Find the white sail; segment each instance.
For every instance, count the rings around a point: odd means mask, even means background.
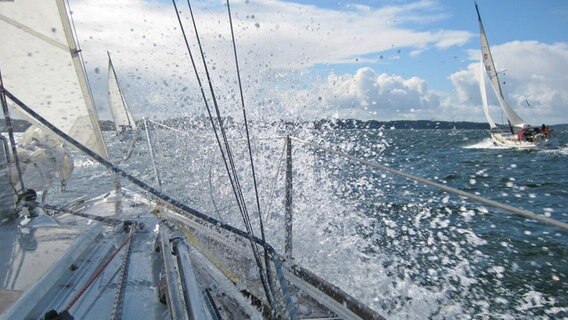
[[[0,68],[6,89],[55,126],[103,157],[107,157],[107,151],[98,123],[98,119],[77,46],[64,0],[17,0],[15,1],[0,1],[0,38],[2,42],[0,46]]]
[[[482,56],[482,61],[488,76],[491,84],[494,91],[497,96],[499,102],[502,109],[510,123],[514,126],[523,126],[524,122],[514,111],[508,104],[505,100],[503,95],[498,76],[497,72],[495,68],[494,61],[490,51],[489,44],[486,36],[477,5],[476,3],[476,10],[478,15],[478,19],[480,28],[480,33]]]
[[[479,82],[481,98],[484,112],[487,120],[490,126],[490,128],[494,128],[497,127],[489,111],[487,95],[486,89],[485,78],[485,71],[484,73],[485,68],[482,60],[481,59],[480,63]]]
[[[121,132],[126,129],[136,130],[136,125],[134,119],[131,114],[121,89],[118,82],[117,76],[115,71],[109,53],[108,72],[108,88],[109,106],[115,125],[116,131]]]

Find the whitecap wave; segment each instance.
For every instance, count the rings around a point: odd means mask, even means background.
[[[470,145],[464,146],[462,147],[465,149],[507,149],[507,147],[497,146],[494,144],[491,138],[487,138],[483,140]]]

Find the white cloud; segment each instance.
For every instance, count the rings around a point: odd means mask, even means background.
[[[308,105],[314,105],[311,116],[315,117],[330,116],[335,116],[343,118],[376,119],[386,120],[403,119],[423,119],[423,117],[430,117],[429,111],[440,106],[440,96],[428,91],[425,81],[417,77],[413,77],[406,79],[398,75],[380,74],[369,68],[365,67],[360,69],[353,75],[349,74],[339,75],[332,74],[324,81],[318,84],[313,91],[300,97],[304,101],[308,101]]]
[[[505,72],[500,74],[504,93],[509,103],[521,117],[530,123],[537,124],[542,122],[551,123],[568,123],[568,114],[566,107],[568,103],[568,93],[565,89],[565,85],[568,81],[568,45],[564,43],[547,44],[535,41],[515,41],[492,47],[492,52],[496,62],[496,68]],[[483,122],[479,89],[477,78],[479,63],[471,63],[467,69],[453,73],[449,77],[455,87],[456,93],[455,99],[448,103],[475,110],[476,120]],[[498,104],[492,92],[489,93],[490,102],[495,110]],[[475,61],[479,61],[479,51],[470,51],[471,58]],[[467,119],[466,114],[462,116]],[[527,105],[527,100],[531,106]]]
[[[468,51],[473,64],[448,76],[456,91],[445,92],[429,89],[424,79],[420,76],[388,74],[362,67],[375,62],[382,53],[395,48],[405,48],[413,58],[432,48],[441,50],[466,44],[473,37],[470,32],[454,30],[415,31],[410,26],[423,25],[446,18],[434,1],[418,1],[398,6],[389,6],[377,9],[366,6],[352,6],[341,11],[272,0],[231,2],[245,97],[253,112],[297,118],[330,116],[387,119],[424,119],[484,121],[480,105],[475,66],[479,56],[478,49]],[[136,0],[71,0],[73,15],[98,105],[106,110],[106,50],[111,51],[122,84],[135,112],[141,115],[162,113],[162,117],[203,111],[203,103],[171,3]],[[568,51],[566,43],[550,44],[527,41],[509,43],[492,47],[498,69],[507,69],[505,91],[510,103],[522,117],[540,122],[568,122],[566,112],[562,110],[568,103],[567,93],[562,87],[568,80]],[[239,112],[237,85],[226,8],[218,0],[194,3],[194,10],[217,96],[224,110]],[[178,1],[193,53],[201,71],[201,64],[185,1]],[[342,63],[362,65],[354,74],[341,74],[333,69]],[[526,106],[525,99],[530,102],[531,108]]]
[[[250,93],[257,92],[268,85],[275,89],[308,91],[309,81],[297,79],[311,77],[308,73],[314,66],[374,62],[367,55],[395,48],[408,47],[423,51],[430,47],[444,48],[463,45],[472,37],[468,31],[441,30],[429,32],[412,30],[408,25],[430,23],[444,18],[433,1],[419,1],[399,6],[390,6],[377,9],[364,6],[353,6],[348,10],[334,10],[274,0],[232,2],[232,10],[244,88]],[[196,81],[171,3],[136,0],[71,0],[73,15],[98,105],[106,106],[105,84],[106,72],[106,50],[111,51],[119,77],[129,99],[133,100],[133,110],[151,109],[155,113],[156,105],[169,106],[163,112],[170,115],[172,109],[181,108],[186,112],[199,102],[201,94],[196,90]],[[234,99],[236,82],[226,9],[219,1],[195,2],[193,9],[219,98],[228,100],[229,105],[239,105]],[[193,53],[201,67],[185,1],[178,1]],[[407,95],[400,96],[406,102],[421,99]],[[396,98],[396,90],[391,93],[392,99]],[[282,97],[290,94],[275,94]]]

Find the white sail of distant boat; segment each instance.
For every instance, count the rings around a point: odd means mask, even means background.
[[[101,156],[107,157],[107,152],[99,125],[92,98],[81,59],[80,50],[75,39],[66,9],[64,0],[52,1],[17,0],[4,5],[0,8],[0,38],[3,42],[0,48],[0,57],[10,57],[9,60],[0,61],[0,67],[5,86],[16,96],[41,116],[58,128]],[[28,74],[21,78],[20,74]],[[10,39],[9,43],[5,40]]]
[[[108,57],[108,89],[109,107],[115,124],[116,132],[120,133],[126,130],[136,130],[137,127],[134,119],[129,109],[123,93],[119,85],[118,79],[109,53],[107,51]]]
[[[518,114],[509,106],[504,97],[496,69],[495,68],[494,61],[490,50],[489,45],[479,12],[476,4],[480,29],[482,57],[482,62],[490,80],[491,85],[496,95],[500,105],[511,125],[521,127],[525,124]]]

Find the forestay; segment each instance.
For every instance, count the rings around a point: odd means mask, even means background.
[[[2,1],[0,7],[0,38],[3,42],[0,48],[0,67],[6,88],[22,101],[33,108],[37,113],[99,155],[107,158],[107,152],[99,126],[98,119],[79,53],[64,0],[19,0],[15,1]]]

